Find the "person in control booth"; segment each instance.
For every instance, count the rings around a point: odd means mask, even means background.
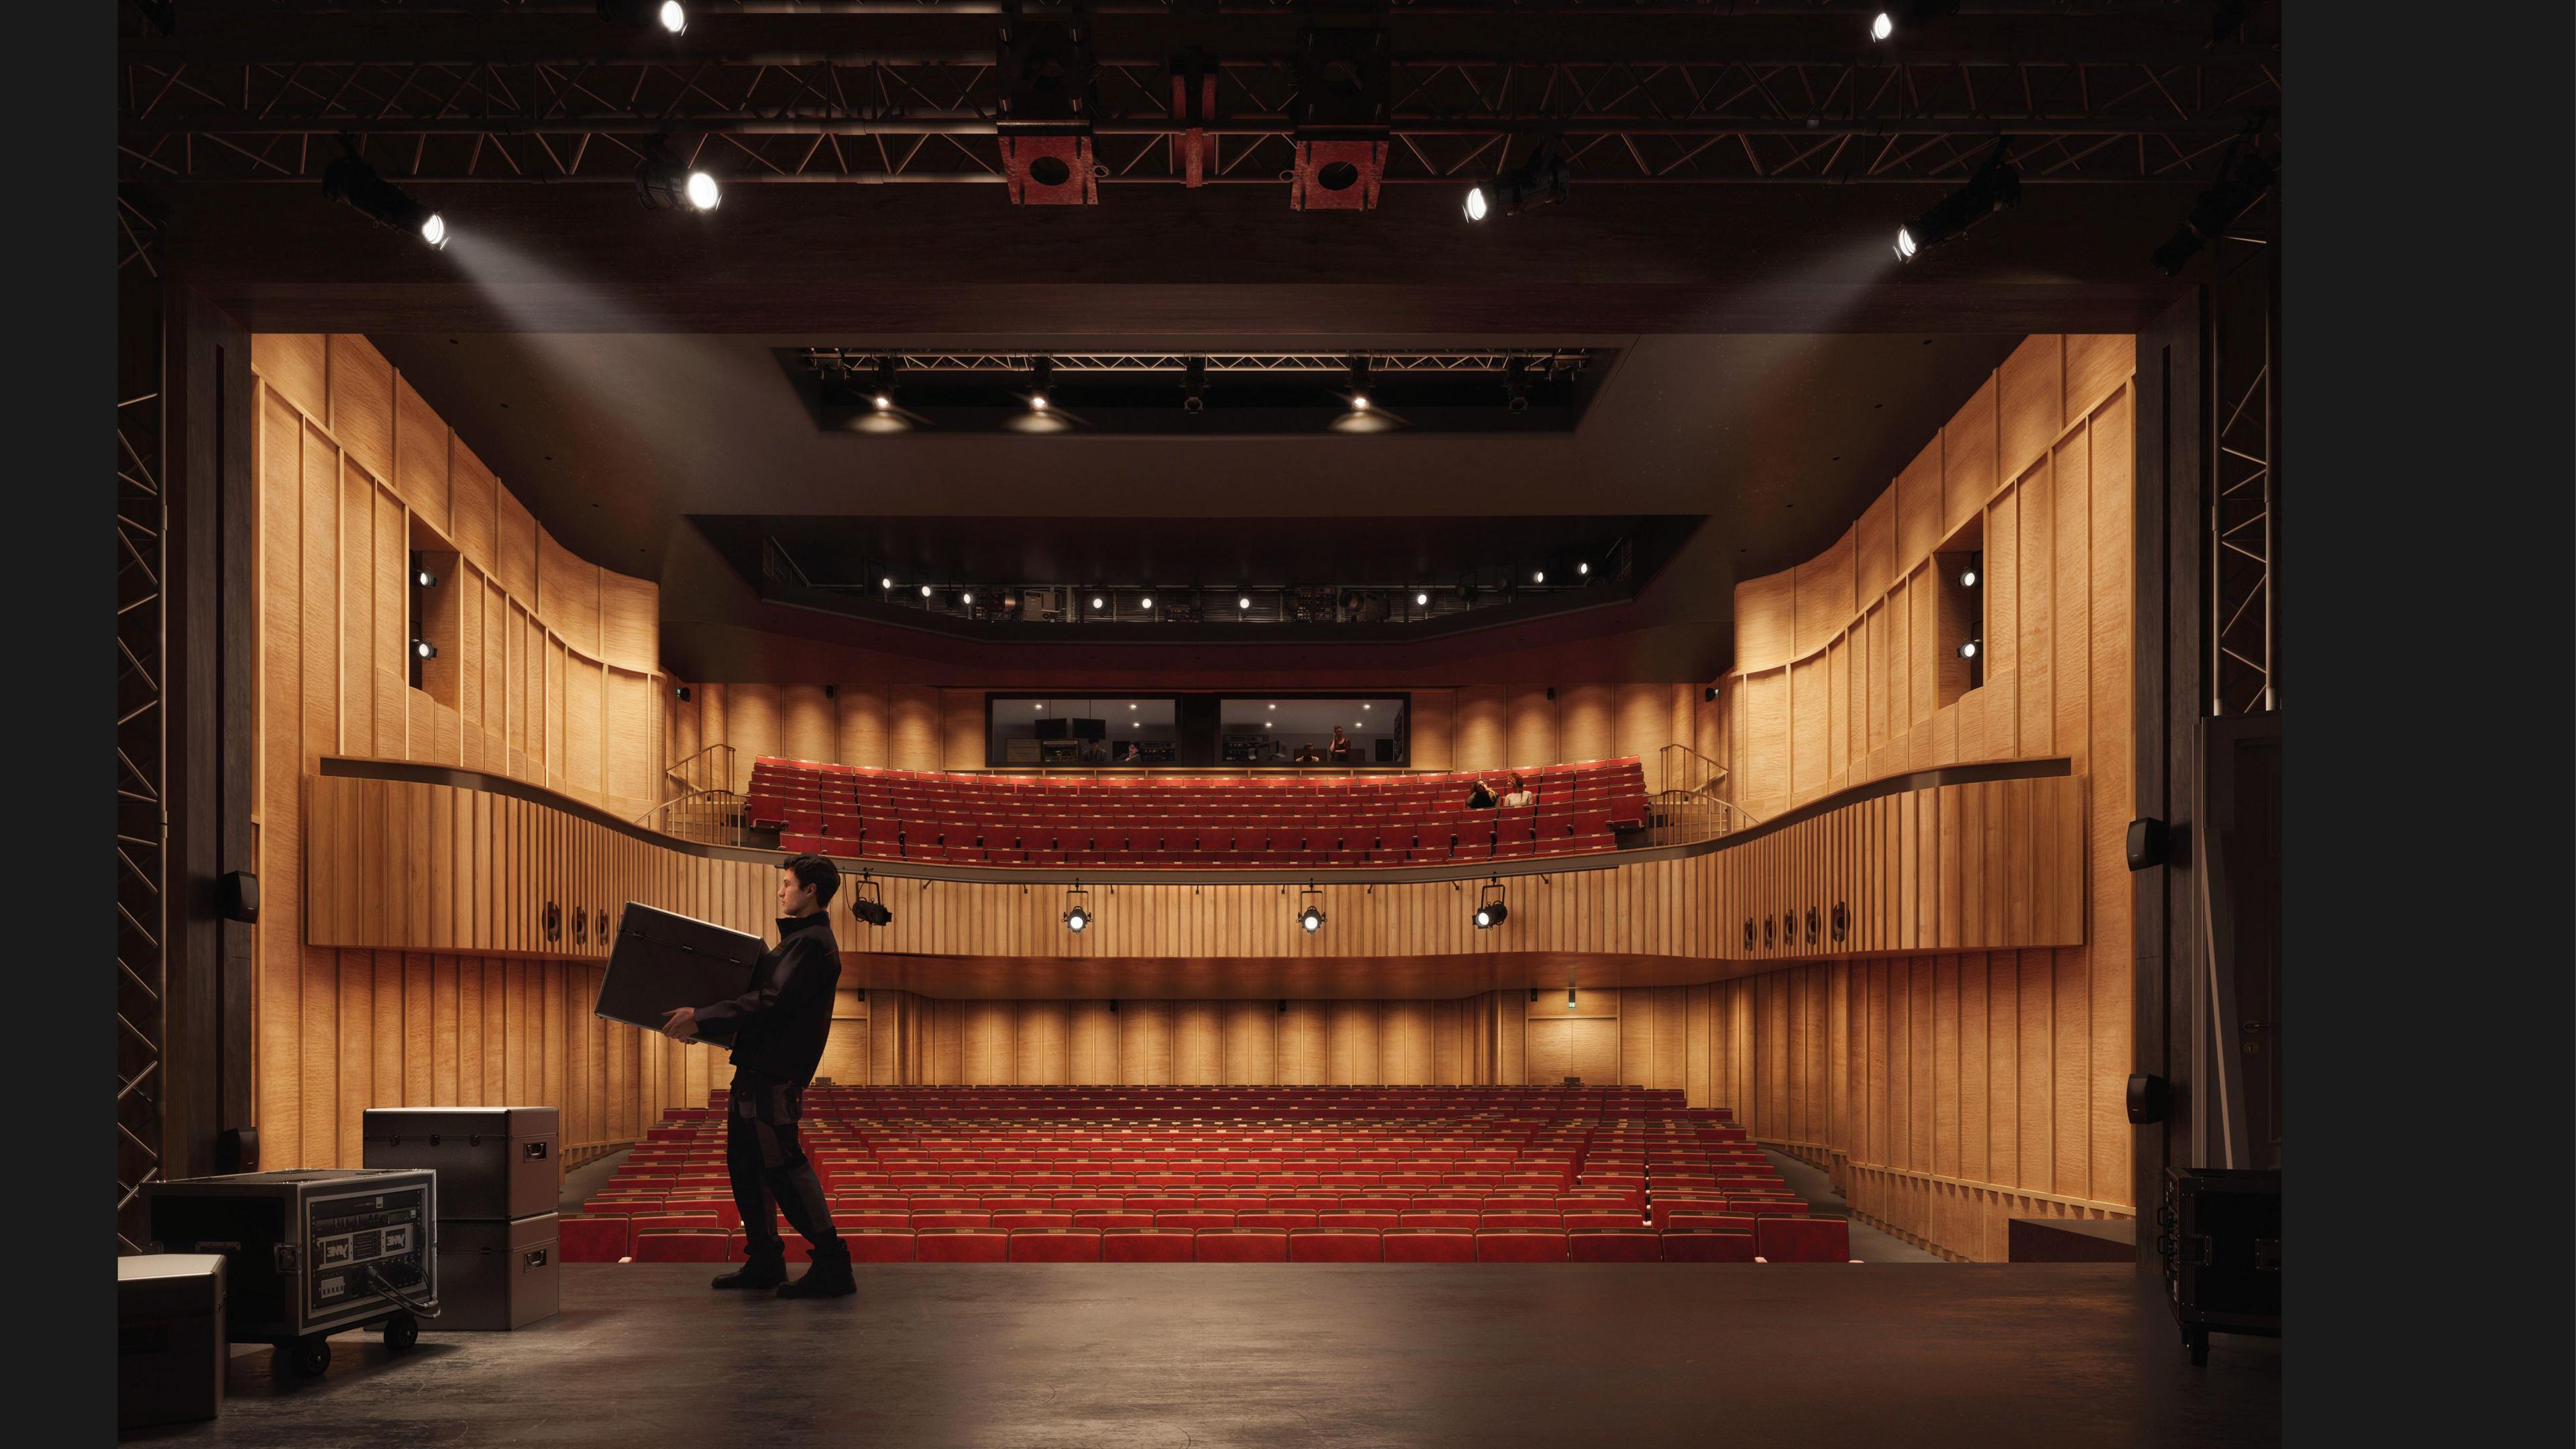
[[[731,1000],[670,1011],[661,1031],[686,1042],[703,1032],[732,1035],[735,1072],[728,1098],[726,1156],[731,1188],[747,1237],[747,1260],[738,1270],[714,1278],[712,1286],[723,1289],[777,1289],[781,1298],[835,1297],[855,1293],[848,1247],[837,1234],[818,1176],[797,1139],[803,1095],[817,1068],[830,1028],[841,957],[825,910],[841,879],[831,860],[809,852],[783,863],[777,891],[779,942],[757,961],[749,991]],[[785,1272],[785,1245],[775,1223],[780,1209],[808,1244],[811,1267],[791,1283]]]

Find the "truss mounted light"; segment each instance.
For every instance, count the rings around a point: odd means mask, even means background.
[[[1490,215],[1515,216],[1535,208],[1565,200],[1570,193],[1570,164],[1560,139],[1550,135],[1524,160],[1487,181],[1471,186],[1462,203],[1463,215],[1471,222],[1483,221]]]
[[[1311,885],[1300,891],[1301,908],[1296,918],[1301,930],[1310,935],[1320,931],[1327,917],[1321,907],[1321,892]]]
[[[1032,360],[1031,366],[1032,388],[1027,398],[1031,412],[1044,413],[1049,407],[1048,388],[1052,373],[1052,362],[1049,358],[1039,357]]]
[[[1077,934],[1086,930],[1095,919],[1089,903],[1087,891],[1077,884],[1067,891],[1065,909],[1061,919],[1067,929]]]
[[[378,223],[415,236],[434,249],[444,249],[450,236],[442,215],[384,178],[343,140],[344,154],[330,162],[322,175],[325,194],[346,203]]]
[[[685,33],[688,21],[686,7],[678,0],[597,0],[596,9],[601,18],[639,28],[653,29],[675,36]]]
[[[646,140],[642,146],[643,155],[635,171],[636,188],[644,205],[652,209],[706,212],[716,209],[721,200],[721,188],[711,172],[701,167],[684,166],[672,157],[666,142],[659,137]]]
[[[1483,930],[1498,926],[1508,919],[1509,913],[1503,885],[1496,879],[1479,888],[1479,895],[1472,921],[1476,929]]]
[[[882,900],[878,882],[871,876],[863,872],[854,889],[852,904],[853,915],[860,921],[873,927],[883,927],[891,923],[892,913]]]
[[[1896,0],[1875,13],[1870,22],[1869,31],[1872,41],[1887,42],[1901,31],[1907,31],[1931,21],[1956,13],[1960,8],[1961,0]]]
[[[2000,138],[1985,162],[1969,180],[1897,232],[1895,246],[1899,259],[1909,261],[1924,249],[1955,239],[1987,216],[2018,204],[2021,193],[2019,172],[2009,161],[2010,137]]]

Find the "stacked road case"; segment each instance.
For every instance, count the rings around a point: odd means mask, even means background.
[[[442,1309],[433,1331],[512,1330],[555,1314],[559,1307],[558,1211],[561,1189],[558,1110],[553,1107],[374,1108],[363,1113],[364,1159],[368,1166],[426,1168],[436,1172],[439,1184],[436,1241]]]

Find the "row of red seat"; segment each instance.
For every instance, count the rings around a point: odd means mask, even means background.
[[[1468,811],[1463,805],[1470,776],[1403,776],[1400,783],[1292,779],[1240,783],[1164,777],[1112,782],[987,775],[924,775],[763,758],[754,763],[747,810],[752,825],[779,830],[781,848],[867,859],[896,859],[972,865],[1278,869],[1439,863],[1459,859],[1575,854],[1616,848],[1616,831],[1645,822],[1642,764],[1633,759],[1524,771],[1538,804],[1514,810]]]
[[[855,1262],[1267,1262],[1510,1263],[1611,1262],[1850,1262],[1846,1224],[1840,1219],[1765,1218],[1750,1233],[1702,1229],[1595,1228],[1560,1230],[1512,1229],[1188,1228],[1182,1227],[849,1229],[841,1233]],[[619,1245],[614,1219],[566,1219],[561,1228],[566,1261],[739,1262],[745,1255],[742,1235],[718,1230],[646,1230],[636,1232],[625,1252],[608,1257]],[[802,1240],[788,1236],[789,1261],[807,1259]]]

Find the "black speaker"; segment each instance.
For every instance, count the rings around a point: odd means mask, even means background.
[[[249,872],[236,871],[225,873],[219,880],[219,912],[225,919],[236,922],[254,924],[258,922],[259,904],[259,889],[256,875]]]
[[[2126,839],[2127,868],[2136,871],[2163,865],[2167,861],[2169,837],[2166,822],[2153,818],[2140,818],[2129,822]]]
[[[2132,1074],[2127,1079],[2126,1100],[2128,1121],[2134,1125],[2147,1125],[2165,1121],[2169,1115],[2170,1101],[2169,1083],[2162,1077],[2149,1074]]]

